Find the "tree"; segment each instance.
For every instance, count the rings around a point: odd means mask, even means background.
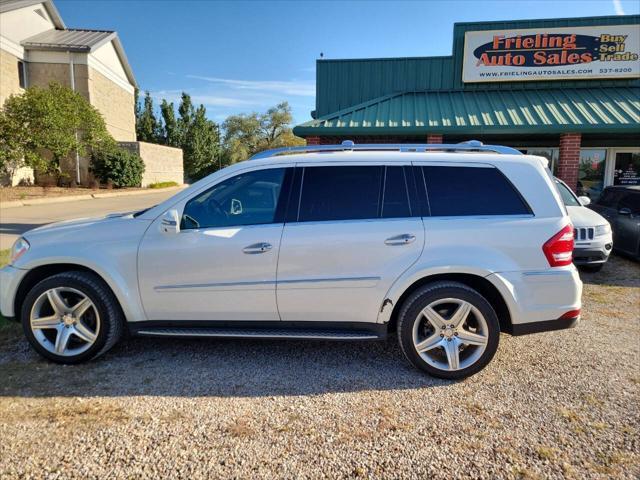
[[[136,119],[136,132],[138,140],[153,143],[157,143],[162,139],[161,126],[155,115],[153,103],[153,99],[147,90],[143,102],[143,106]]]
[[[163,99],[161,105],[161,113],[164,124],[163,139],[164,143],[170,146],[176,147],[180,147],[182,143],[182,137],[179,126],[176,119],[173,101],[170,103]]]
[[[244,160],[256,153],[265,149],[292,146],[304,145],[304,140],[293,135],[290,125],[292,121],[291,108],[287,102],[283,102],[269,109],[266,113],[260,114],[256,113],[235,115],[228,117],[224,124],[225,136],[225,156],[229,162],[233,163]]]
[[[220,141],[219,129],[217,125],[206,117],[206,108],[201,104],[190,119],[191,122],[185,132],[183,144],[182,142],[185,173],[189,179],[196,180],[201,178],[216,170],[218,166],[217,162],[220,156]]]
[[[14,95],[7,99],[0,114],[0,156],[5,169],[20,163],[19,158],[23,158],[26,165],[47,173],[60,173],[60,160],[75,152],[84,157],[93,149],[107,148],[115,143],[107,130],[103,117],[81,94],[56,83],[50,83],[49,88],[29,87],[22,95]],[[50,155],[42,155],[46,150]]]

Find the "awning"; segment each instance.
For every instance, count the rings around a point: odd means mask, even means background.
[[[416,135],[437,134],[548,134],[572,132],[593,133],[640,133],[640,87],[602,87],[595,88],[506,90],[470,90],[415,92],[398,93],[381,97],[305,123],[294,128],[294,133],[299,136]]]

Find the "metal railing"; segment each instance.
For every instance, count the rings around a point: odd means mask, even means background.
[[[502,154],[519,155],[523,154],[519,151],[511,147],[495,145],[484,145],[481,141],[474,140],[453,144],[355,144],[353,141],[347,140],[338,145],[313,145],[294,147],[285,147],[263,151],[252,156],[251,160],[268,158],[286,154],[299,153],[328,152],[365,151],[388,151],[411,152],[443,151],[454,152],[486,152]]]

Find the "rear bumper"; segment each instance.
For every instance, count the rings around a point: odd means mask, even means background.
[[[573,328],[579,323],[581,317],[577,316],[578,317],[566,319],[562,318],[554,320],[517,324],[511,325],[511,330],[506,332],[514,336],[518,336],[544,332],[551,331]]]
[[[566,328],[577,322],[577,318],[567,318],[567,313],[580,310],[581,306],[582,284],[575,266],[571,265],[565,267],[553,268],[537,271],[523,271],[495,273],[486,277],[500,292],[507,305],[511,319],[512,331],[513,335]]]

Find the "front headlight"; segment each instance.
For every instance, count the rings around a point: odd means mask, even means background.
[[[12,264],[18,260],[21,256],[29,250],[30,246],[29,242],[25,238],[20,237],[14,243],[11,251],[10,264]]]
[[[595,235],[598,236],[603,236],[611,233],[611,227],[609,223],[603,225],[599,225],[595,227]]]

